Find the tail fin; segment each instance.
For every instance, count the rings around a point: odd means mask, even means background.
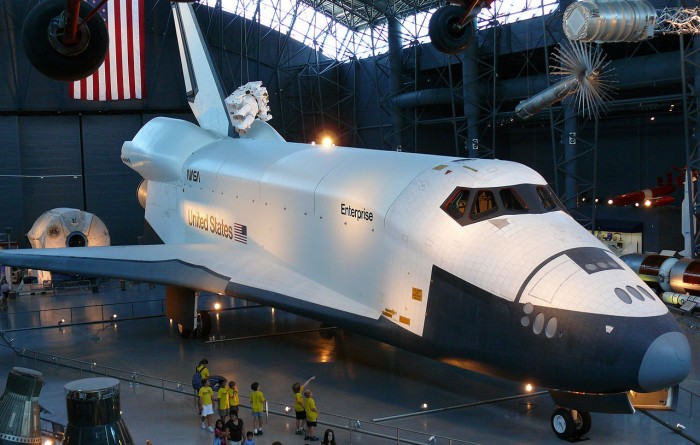
[[[183,73],[189,103],[195,117],[202,128],[224,135],[233,136],[235,132],[225,105],[223,90],[218,75],[214,70],[212,61],[192,7],[190,3],[174,2],[172,5]]]

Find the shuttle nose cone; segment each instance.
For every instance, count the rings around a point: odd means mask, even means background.
[[[638,375],[639,386],[646,392],[652,392],[678,384],[689,375],[691,364],[691,356],[690,347],[686,337],[680,332],[669,332],[658,337],[648,348],[642,361]]]

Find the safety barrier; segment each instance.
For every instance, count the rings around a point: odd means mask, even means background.
[[[20,359],[27,359],[31,361],[31,368],[40,370],[39,365],[43,363],[53,366],[78,370],[81,378],[97,375],[116,378],[131,386],[142,385],[159,389],[164,401],[167,393],[185,397],[195,397],[191,390],[189,382],[174,381],[133,371],[125,370],[92,362],[88,362],[61,356],[16,347],[2,335],[6,345],[12,348],[15,363]],[[474,442],[386,425],[369,420],[348,417],[340,414],[320,411],[319,416],[319,430],[323,426],[345,431],[349,433],[348,445],[362,441],[362,436],[370,436],[378,439],[383,443],[389,444],[430,445],[480,445]],[[266,414],[294,419],[294,410],[288,405],[272,401],[268,401],[265,408]],[[56,431],[60,431],[63,426],[51,421],[50,429],[48,422],[45,433],[52,434]],[[251,408],[247,403],[239,406]],[[240,395],[241,399],[247,399],[247,396]]]

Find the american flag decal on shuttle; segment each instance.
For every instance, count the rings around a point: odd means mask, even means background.
[[[247,244],[247,226],[236,223],[234,223],[234,240],[242,243]]]

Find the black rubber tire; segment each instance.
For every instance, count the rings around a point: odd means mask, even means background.
[[[559,439],[568,440],[574,437],[576,432],[576,428],[574,420],[570,410],[562,408],[556,408],[552,414],[550,424],[554,433]]]
[[[96,14],[88,23],[84,23],[79,26],[79,33],[89,32],[84,49],[80,52],[72,55],[61,52],[52,45],[49,35],[49,26],[52,20],[63,12],[66,6],[65,0],[48,0],[37,4],[30,12],[25,19],[23,30],[23,39],[24,49],[30,62],[39,72],[53,79],[63,81],[74,81],[88,76],[97,70],[104,61],[109,45],[109,39],[106,24],[100,15]],[[80,17],[84,18],[92,11],[92,7],[82,0],[80,6]]]
[[[198,325],[196,331],[196,335],[202,338],[208,338],[210,334],[212,329],[212,325],[211,318],[209,311],[201,310],[198,314]]]
[[[190,329],[183,327],[182,323],[177,325],[178,329],[178,332],[181,338],[185,339],[189,339],[192,335],[192,331]]]
[[[474,22],[471,18],[462,29],[455,29],[455,24],[459,22],[467,13],[467,9],[462,6],[454,5],[446,5],[436,10],[429,22],[429,34],[432,44],[438,51],[448,54],[455,54],[460,52],[467,48],[473,39],[474,33]]]
[[[581,437],[589,432],[592,426],[592,420],[591,416],[589,412],[582,411],[578,411],[578,418],[579,420],[575,422],[575,434],[577,437]]]

